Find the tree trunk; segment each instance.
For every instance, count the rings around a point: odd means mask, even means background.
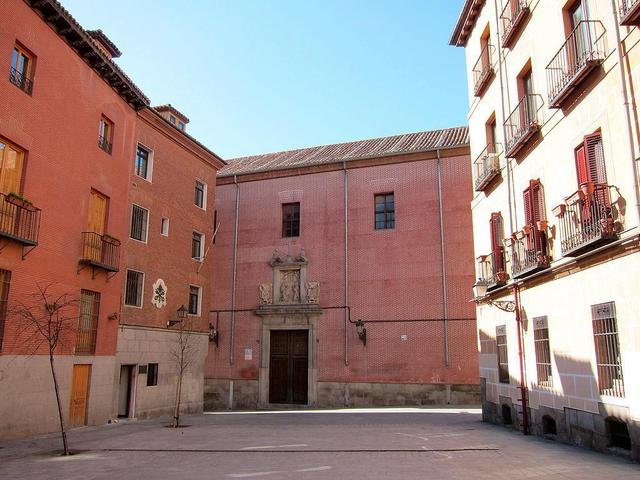
[[[51,371],[53,379],[56,398],[58,410],[60,425],[60,429],[63,443],[64,455],[70,455],[67,442],[66,432],[65,429],[62,409],[61,405],[60,396],[56,373],[55,373],[53,352],[50,352],[50,363]]]
[[[175,428],[179,427],[180,408],[181,398],[181,389],[183,372],[181,367],[179,372],[177,388],[175,405],[174,412],[174,416],[173,427]]]

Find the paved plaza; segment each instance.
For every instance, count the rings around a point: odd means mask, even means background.
[[[1,480],[20,479],[105,479],[116,480],[137,479],[353,479],[462,479],[469,480],[492,479],[640,479],[640,466],[621,458],[588,451],[536,437],[525,437],[512,430],[482,423],[478,409],[416,409],[397,409],[232,413],[212,413],[184,418],[185,427],[178,429],[167,428],[168,420],[133,421],[98,427],[89,427],[70,431],[69,440],[74,456],[60,457],[60,439],[54,436],[0,443],[0,476]]]

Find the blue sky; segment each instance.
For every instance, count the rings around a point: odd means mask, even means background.
[[[101,28],[124,53],[117,62],[150,99],[153,105],[170,103],[190,117],[188,132],[224,158],[461,125],[465,124],[468,105],[463,50],[447,44],[463,0],[300,0],[294,1],[222,0],[111,0],[107,2],[80,0],[61,0],[64,6],[87,29]]]

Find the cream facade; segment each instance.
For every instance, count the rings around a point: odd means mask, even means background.
[[[634,92],[638,91],[638,29],[620,24],[632,20],[638,2],[534,0],[466,1],[450,43],[465,47],[470,103],[469,119],[475,193],[472,206],[477,285],[488,293],[477,300],[481,379],[485,420],[499,422],[600,450],[611,449],[640,457],[640,377],[635,370],[640,363],[640,336],[638,278],[640,274],[638,188],[638,128]]]

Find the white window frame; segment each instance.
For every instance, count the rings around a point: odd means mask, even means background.
[[[146,244],[148,243],[149,234],[149,230],[150,210],[137,204],[132,203],[131,210],[129,226],[129,238],[135,241]],[[135,238],[131,236],[131,225],[133,218],[133,213],[134,207],[139,207],[147,212],[146,219],[146,223],[144,227],[145,231],[144,240],[140,240]]]
[[[170,223],[170,219],[167,217],[162,216],[161,221],[161,227],[160,234],[165,237],[169,237]],[[163,228],[165,222],[166,220],[166,233]]]
[[[189,316],[195,317],[199,317],[201,316],[202,308],[202,292],[203,290],[201,286],[194,284],[190,284],[189,287],[188,295],[190,296],[191,287],[195,287],[198,288],[198,295],[197,312],[196,314],[188,313]],[[188,305],[190,304],[190,298],[187,300],[189,300]]]
[[[194,184],[194,205],[198,208],[205,211],[207,210],[208,183],[199,178],[196,178]],[[195,190],[196,184],[197,182],[201,183],[204,187],[203,196],[203,204],[202,206],[198,206],[195,202]]]
[[[129,308],[133,308],[142,309],[144,305],[144,289],[146,277],[145,272],[133,269],[128,269],[127,267],[125,274],[124,290],[125,290],[123,302],[124,305]],[[126,303],[126,298],[127,284],[128,274],[130,271],[142,274],[142,282],[140,298],[140,305],[131,305]]]
[[[200,232],[196,230],[192,230],[192,248],[193,246],[193,233],[198,233],[201,237],[201,239],[200,250],[198,258],[192,256],[191,259],[199,262],[202,263],[204,259],[205,245],[205,234]]]
[[[136,177],[152,183],[153,170],[154,160],[154,152],[151,148],[140,142],[136,142],[136,150],[134,156],[134,174]],[[137,154],[138,147],[142,147],[144,149],[149,153],[148,158],[147,173],[147,177],[139,176],[136,168]]]

